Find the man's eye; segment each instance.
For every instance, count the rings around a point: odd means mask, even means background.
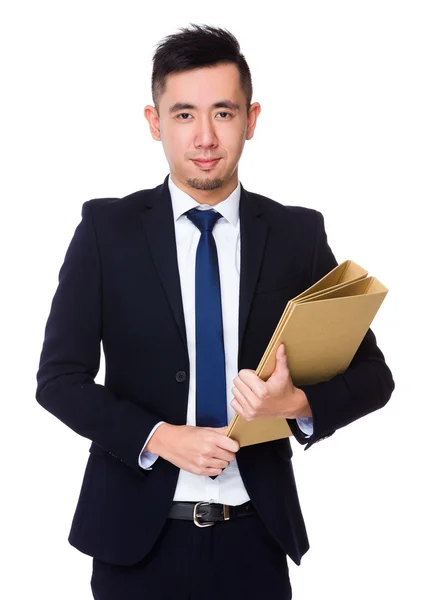
[[[192,116],[188,113],[182,113],[178,114],[177,117],[175,117],[180,120],[190,120],[184,117],[190,117]],[[227,115],[228,117],[232,117],[232,114],[228,112],[224,111],[220,111],[222,112],[217,113],[217,115]],[[184,118],[180,119],[178,118],[182,117]],[[226,119],[227,120],[228,120],[227,116]]]

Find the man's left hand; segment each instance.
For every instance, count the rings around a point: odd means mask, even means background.
[[[276,368],[266,382],[259,378],[253,370],[243,369],[233,381],[235,385],[231,390],[234,396],[231,405],[236,412],[247,421],[251,421],[255,419],[269,417],[290,418],[311,417],[312,413],[305,393],[294,386],[289,372],[285,348],[281,344],[276,353]]]

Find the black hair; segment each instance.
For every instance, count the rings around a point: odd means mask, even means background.
[[[153,57],[153,68],[151,82],[152,96],[155,107],[158,113],[159,100],[166,88],[166,76],[171,73],[181,72],[203,67],[226,63],[232,63],[236,65],[239,71],[241,87],[245,93],[247,114],[251,104],[252,94],[252,82],[250,70],[244,56],[240,51],[240,46],[235,36],[226,29],[218,28],[207,25],[198,25],[190,23],[191,29],[188,27],[180,29],[181,33],[172,34],[166,37],[156,45],[156,50]]]

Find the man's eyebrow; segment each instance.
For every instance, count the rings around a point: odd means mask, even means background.
[[[240,105],[229,100],[223,100],[217,102],[212,105],[212,109],[221,108],[227,108],[234,111],[240,111]],[[172,105],[169,109],[169,114],[172,114],[178,111],[183,110],[197,110],[197,108],[194,104],[186,103],[179,102]]]

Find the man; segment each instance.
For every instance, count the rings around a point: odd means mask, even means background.
[[[84,202],[81,219],[65,257],[47,324],[38,375],[37,401],[71,428],[93,442],[69,539],[70,543],[93,558],[92,592],[96,600],[168,599],[291,599],[287,554],[298,566],[309,545],[292,472],[290,440],[283,439],[242,448],[224,434],[235,412],[249,420],[271,415],[287,418],[296,439],[307,448],[351,422],[387,404],[395,385],[370,328],[347,371],[322,384],[294,387],[284,347],[278,349],[276,370],[265,383],[254,372],[288,300],[332,270],[337,263],[328,245],[321,213],[311,209],[285,206],[258,194],[246,191],[238,179],[238,163],[246,140],[252,139],[261,105],[252,102],[251,75],[235,38],[224,29],[195,25],[165,39],[157,49],[153,61],[152,89],[154,105],[144,108],[153,139],[161,141],[171,171],[162,184],[119,199],[98,199]],[[96,383],[102,341],[106,367],[104,386]]]

